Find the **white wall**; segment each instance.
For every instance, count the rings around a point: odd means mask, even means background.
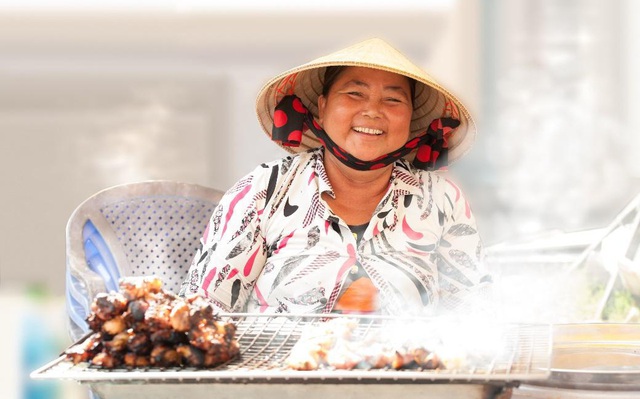
[[[638,154],[640,154],[640,113],[637,108],[640,104],[640,66],[640,3],[632,0],[625,0],[621,9],[623,13],[624,29],[625,35],[620,46],[622,51],[624,64],[623,75],[627,83],[626,88],[626,116],[628,119],[628,127],[631,132],[629,146],[630,150],[626,155],[626,161],[635,177],[640,178],[640,160],[638,160]]]

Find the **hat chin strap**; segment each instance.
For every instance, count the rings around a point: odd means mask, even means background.
[[[337,145],[314,119],[312,115],[297,96],[293,95],[284,96],[276,106],[274,112],[272,134],[272,140],[284,146],[298,147],[301,142],[303,132],[308,129],[315,135],[324,147],[328,150],[340,161],[347,166],[361,171],[380,169],[407,155],[417,149],[413,164],[417,169],[430,170],[440,169],[447,166],[448,138],[455,128],[459,126],[460,121],[446,117],[433,120],[424,133],[407,141],[403,146],[389,153],[370,161],[360,160]]]

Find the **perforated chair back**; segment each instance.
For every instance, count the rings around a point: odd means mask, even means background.
[[[66,299],[69,318],[69,330],[71,338],[75,341],[89,330],[86,321],[91,301],[97,293],[117,290],[119,277],[130,276],[157,275],[162,278],[165,289],[178,293],[197,249],[206,226],[223,193],[217,190],[193,184],[165,181],[150,181],[117,186],[103,190],[89,198],[74,211],[67,224],[66,239],[67,266],[66,271]]]

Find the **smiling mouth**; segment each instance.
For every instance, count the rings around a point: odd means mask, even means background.
[[[363,127],[353,127],[352,129],[357,132],[360,133],[371,135],[379,135],[383,134],[383,130],[369,128]]]

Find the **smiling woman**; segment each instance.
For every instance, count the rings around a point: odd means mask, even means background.
[[[228,312],[305,313],[344,313],[421,314],[462,309],[479,301],[492,279],[482,267],[482,247],[473,216],[460,188],[436,170],[469,151],[476,129],[463,104],[383,40],[371,39],[281,74],[266,84],[257,97],[258,118],[269,137],[296,155],[259,166],[228,191],[213,214],[181,292],[205,294],[219,309]]]

